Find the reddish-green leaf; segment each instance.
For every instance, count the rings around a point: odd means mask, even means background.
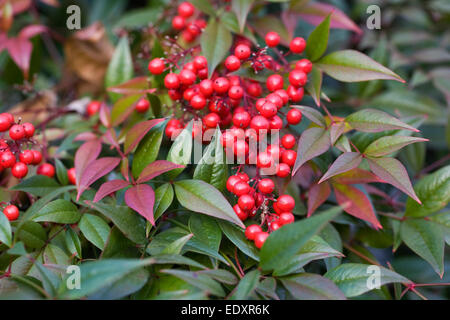
[[[314,184],[310,189],[308,193],[308,208],[307,217],[311,216],[321,204],[325,202],[328,198],[331,192],[330,184],[327,182],[323,182],[325,183],[318,184]]]
[[[126,181],[118,179],[114,180],[108,181],[102,184],[96,194],[93,200],[93,202],[97,202],[99,201],[108,195],[114,192],[124,188],[128,186],[130,184]]]
[[[298,143],[297,158],[291,175],[295,175],[297,171],[303,164],[311,159],[320,155],[328,150],[330,146],[330,138],[329,131],[322,128],[313,127],[308,129],[303,132],[300,138]]]
[[[326,121],[322,114],[320,112],[313,108],[307,106],[295,105],[291,105],[291,107],[296,108],[302,111],[302,114],[311,121],[321,127],[326,127]]]
[[[412,186],[406,170],[402,164],[397,159],[393,158],[368,158],[369,165],[373,173],[386,182],[396,187],[408,195],[415,200],[420,204],[421,202],[415,193]]]
[[[334,189],[337,202],[341,205],[348,202],[348,206],[344,208],[344,211],[358,218],[369,222],[377,229],[382,227],[377,218],[373,209],[372,205],[370,201],[364,193],[356,188],[351,186],[338,184],[333,184]]]
[[[335,176],[332,180],[342,184],[361,184],[365,183],[384,182],[384,181],[380,179],[372,173],[366,170],[358,168],[356,168],[349,171],[340,174]]]
[[[150,180],[155,177],[164,173],[177,168],[184,168],[184,166],[183,165],[179,165],[166,160],[156,160],[145,167],[142,171],[138,178],[137,183],[142,183]]]
[[[94,140],[90,140],[86,142],[81,146],[80,146],[75,155],[74,164],[75,169],[76,173],[76,178],[77,186],[79,187],[82,176],[87,166],[98,157],[101,151],[101,142],[96,139]]]
[[[134,126],[134,127],[129,130],[126,136],[124,146],[124,150],[125,154],[127,154],[133,150],[144,137],[151,128],[160,123],[164,121],[164,119],[152,119],[154,120],[149,120],[142,122],[140,122]]]
[[[111,121],[113,126],[117,126],[125,120],[132,113],[134,109],[136,104],[140,98],[145,95],[139,94],[134,94],[132,95],[128,95],[119,99],[114,104],[111,111]]]
[[[148,77],[144,76],[140,77],[137,77],[130,80],[124,83],[122,83],[118,85],[107,88],[107,91],[113,92],[115,93],[128,95],[133,94],[139,94],[152,93],[156,91],[156,89],[155,88],[149,89],[149,84]]]
[[[387,130],[404,129],[413,131],[418,132],[419,130],[393,117],[387,113],[379,110],[373,109],[363,109],[346,117],[345,121],[353,128],[359,131],[366,132],[379,132]]]
[[[125,193],[125,201],[127,205],[137,212],[146,219],[154,226],[153,205],[154,207],[155,195],[153,189],[148,185],[144,184],[140,184],[128,189]]]
[[[359,166],[362,160],[362,155],[357,152],[347,152],[340,155],[330,167],[326,173],[322,177],[319,182],[319,184],[324,181],[334,176],[351,170]]]
[[[386,136],[380,138],[373,142],[364,150],[364,154],[368,156],[375,157],[379,157],[383,156],[388,155],[402,148],[407,145],[418,142],[429,141],[428,139],[416,137],[404,136]]]
[[[280,278],[283,285],[291,294],[294,298],[301,300],[347,300],[344,294],[332,281],[317,274],[309,273],[302,273],[297,275],[285,278]]]
[[[233,0],[231,6],[232,9],[236,15],[238,20],[240,32],[242,33],[244,30],[245,25],[248,13],[254,1],[255,0]]]

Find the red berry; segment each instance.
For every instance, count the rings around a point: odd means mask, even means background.
[[[216,128],[220,121],[220,118],[218,114],[216,113],[209,113],[203,117],[203,122],[207,127],[212,128]]]
[[[181,99],[181,95],[180,92],[174,89],[170,89],[169,91],[168,89],[168,94],[170,98],[174,101],[180,100]]]
[[[239,172],[241,173],[237,173],[236,176],[240,178],[241,181],[245,182],[249,182],[249,180],[250,180],[248,175],[244,172]]]
[[[185,26],[185,19],[181,16],[175,16],[172,20],[172,27],[177,30],[182,30]]]
[[[153,58],[149,63],[148,68],[149,72],[155,75],[158,75],[164,72],[165,64],[163,60],[159,58]]]
[[[307,80],[307,76],[306,73],[300,70],[296,69],[293,69],[289,74],[289,81],[292,86],[297,87],[302,87],[306,84]]]
[[[235,184],[242,181],[239,177],[234,175],[235,176],[230,176],[227,181],[226,186],[227,190],[232,193],[234,192],[234,188],[233,190]]]
[[[14,205],[8,205],[3,209],[3,213],[7,218],[9,221],[13,221],[17,219],[19,216],[19,212],[18,208]]]
[[[289,124],[294,125],[299,124],[302,118],[302,114],[300,110],[294,108],[288,111],[286,118]]]
[[[196,79],[196,77],[195,73],[187,69],[183,69],[178,76],[179,79],[182,84],[186,85],[190,85],[194,83]]]
[[[3,168],[9,168],[13,166],[16,162],[16,158],[14,154],[10,151],[6,151],[1,154],[0,155],[0,163]]]
[[[241,181],[239,182],[238,182],[234,185],[233,192],[235,195],[240,196],[246,194],[247,194],[250,192],[251,188],[246,182]]]
[[[76,184],[76,173],[75,168],[71,168],[67,170],[67,174],[69,182],[74,185]]]
[[[267,101],[259,110],[262,116],[263,116],[266,118],[270,118],[277,114],[278,109],[276,105],[268,101]]]
[[[177,89],[180,85],[180,81],[178,75],[174,73],[170,73],[165,76],[164,81],[165,87],[168,89]]]
[[[33,154],[33,160],[32,164],[35,165],[39,164],[42,160],[42,155],[40,151],[36,150],[32,150]]]
[[[270,125],[268,120],[264,117],[260,115],[257,115],[251,119],[250,126],[253,129],[259,134],[263,132],[260,131],[264,130],[268,130]]]
[[[233,206],[233,209],[238,217],[241,221],[245,221],[248,217],[248,213],[240,208],[238,204],[237,204]]]
[[[249,150],[249,148],[248,144],[245,140],[239,139],[236,142],[235,140],[233,151],[236,156],[241,157],[242,157],[248,154]]]
[[[25,136],[25,131],[23,126],[19,124],[16,124],[12,126],[11,127],[9,130],[9,135],[11,139],[15,140],[19,140],[24,138]]]
[[[255,246],[259,249],[261,248],[269,235],[267,232],[261,232],[256,234],[254,240]]]
[[[250,226],[246,227],[245,233],[245,237],[249,240],[254,240],[255,236],[262,231],[261,227],[258,225],[254,224],[252,225],[248,225]]]
[[[9,130],[12,124],[14,123],[14,119],[12,115],[8,113],[1,113],[0,116],[0,132],[3,132]]]
[[[273,161],[273,159],[271,155],[267,152],[260,152],[257,157],[257,167],[262,168],[269,168],[271,165]]]
[[[278,230],[281,226],[279,222],[275,221],[273,221],[272,223],[271,221],[270,227],[272,231],[274,231]]]
[[[101,106],[101,102],[99,101],[91,101],[87,106],[87,113],[89,116],[93,116],[95,114],[99,112]]]
[[[22,124],[23,127],[25,132],[25,137],[29,138],[33,136],[35,132],[35,128],[33,124],[28,122]]]
[[[200,92],[206,97],[208,97],[212,95],[214,91],[213,85],[213,81],[212,81],[208,79],[205,79],[200,82],[199,87]]]
[[[276,115],[272,117],[269,122],[270,128],[270,130],[281,130],[283,126],[283,122],[281,118],[277,115]]]
[[[37,169],[36,173],[39,175],[43,175],[47,176],[51,178],[55,175],[55,169],[52,164],[46,163],[42,163]]]
[[[282,158],[282,162],[285,163],[291,167],[295,164],[296,159],[297,155],[296,151],[292,150],[285,150],[283,153]]]
[[[233,55],[231,55],[227,57],[225,61],[225,67],[230,71],[235,71],[239,69],[240,67],[240,59]]]
[[[311,72],[313,66],[310,60],[306,59],[302,59],[298,61],[297,61],[295,65],[295,69],[301,70],[302,71],[308,74],[309,73]]]
[[[284,84],[283,77],[277,74],[272,74],[274,75],[270,75],[266,80],[266,86],[268,90],[272,92],[283,88]]]
[[[258,184],[258,188],[262,193],[266,194],[270,194],[274,191],[275,187],[274,182],[270,179],[266,178],[261,180],[260,181]]]
[[[270,47],[275,47],[279,44],[280,40],[280,38],[279,34],[273,31],[266,33],[265,40],[266,44]]]
[[[306,41],[301,37],[295,37],[290,43],[289,47],[292,52],[295,53],[299,54],[303,52],[306,47]]]
[[[188,18],[192,16],[194,12],[195,8],[192,4],[186,1],[187,2],[182,2],[178,7],[178,14],[183,17]]]
[[[276,108],[280,108],[284,105],[283,100],[279,95],[275,93],[270,93],[266,98],[266,100],[276,105],[278,107]]]
[[[241,44],[237,45],[234,51],[235,56],[240,59],[243,60],[244,60],[250,57],[251,53],[251,50],[249,46],[245,44]]]
[[[281,140],[281,143],[284,148],[289,149],[293,148],[296,142],[296,141],[295,137],[291,134],[287,134],[283,136]]]
[[[284,212],[279,215],[279,220],[278,220],[281,225],[285,225],[288,224],[293,223],[295,219],[293,214],[290,212]]]
[[[304,95],[304,91],[303,87],[297,88],[291,85],[289,85],[287,89],[287,93],[289,97],[292,102],[297,102],[301,101]]]
[[[198,91],[199,91],[197,87],[193,87],[186,89],[183,93],[183,98],[188,101],[190,101],[194,95],[198,93]]]
[[[135,107],[136,112],[141,113],[146,113],[150,106],[150,104],[148,100],[144,98],[141,98],[137,103]]]
[[[285,194],[286,195],[281,195],[277,200],[277,207],[283,212],[290,212],[294,209],[295,205],[295,201],[293,197],[289,195]]]
[[[276,174],[277,176],[282,178],[287,177],[290,173],[290,169],[289,165],[288,165],[284,163],[279,163],[276,169]]]
[[[248,194],[243,194],[245,195],[241,195],[238,200],[238,204],[241,209],[245,211],[249,211],[254,208],[255,202],[254,198]]]
[[[195,66],[193,62],[189,62],[187,63],[183,66],[183,70],[188,70],[194,73],[198,72],[197,71],[197,68]]]
[[[230,85],[229,80],[223,77],[218,77],[214,82],[214,86],[213,84],[214,90],[215,92],[219,94],[223,94],[227,92],[228,92]]]
[[[282,99],[283,105],[287,103],[288,103],[289,100],[289,96],[286,91],[287,90],[281,89],[277,90],[274,93],[278,95]]]
[[[194,66],[195,66],[197,70],[203,69],[207,67],[207,59],[203,56],[198,56],[193,59]]]
[[[28,168],[26,164],[22,162],[18,162],[16,163],[15,163],[11,170],[12,175],[17,178],[20,179],[26,176],[28,172]]]
[[[232,120],[234,125],[237,127],[242,128],[247,128],[250,123],[251,119],[251,117],[249,113],[245,111],[241,112],[238,112],[234,113]]]
[[[32,164],[34,160],[34,155],[32,150],[23,150],[19,155],[19,160],[24,163],[27,164]]]
[[[193,108],[197,110],[203,109],[206,105],[206,100],[202,94],[196,94],[191,98],[190,103]]]
[[[243,97],[244,91],[242,87],[238,85],[239,86],[231,86],[231,87],[228,91],[228,96],[233,99],[240,99]]]
[[[254,97],[257,97],[261,95],[262,93],[262,88],[260,84],[258,83],[252,82],[247,86],[247,90],[248,94]]]

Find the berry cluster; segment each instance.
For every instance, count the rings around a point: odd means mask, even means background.
[[[256,247],[261,247],[268,233],[294,221],[292,211],[295,205],[294,199],[288,195],[282,195],[276,200],[272,197],[275,187],[274,182],[268,178],[261,178],[261,175],[269,175],[268,169],[273,168],[276,175],[281,178],[288,178],[297,158],[297,152],[292,150],[296,144],[296,137],[289,133],[283,134],[281,138],[264,148],[267,143],[267,134],[279,134],[284,127],[301,123],[302,112],[296,108],[283,109],[289,102],[296,103],[302,100],[308,76],[312,69],[312,63],[307,59],[300,59],[290,64],[276,48],[280,42],[280,36],[275,32],[268,32],[265,38],[266,48],[257,47],[252,50],[252,44],[247,39],[238,39],[232,49],[233,53],[224,60],[223,67],[208,77],[208,61],[204,56],[192,54],[191,60],[183,59],[185,64],[173,63],[174,57],[152,59],[147,68],[154,76],[165,73],[164,82],[170,98],[181,105],[185,112],[181,119],[172,119],[168,122],[165,132],[168,139],[173,139],[183,129],[191,116],[202,123],[199,129],[193,128],[193,136],[206,143],[204,132],[209,129],[214,129],[218,126],[223,130],[221,140],[227,155],[242,159],[246,165],[255,164],[257,169],[257,175],[251,180],[242,170],[244,165],[239,165],[238,174],[231,176],[227,183],[227,189],[238,197],[234,210],[241,220],[255,217],[259,211],[262,222],[260,226],[252,225],[247,233],[250,240],[255,240]],[[250,67],[257,73],[266,68],[269,72],[264,85],[268,92],[263,96],[264,89],[259,82],[234,73],[245,66]],[[290,42],[288,54],[301,54],[307,45],[303,38],[297,37]],[[276,52],[279,59],[274,58],[268,54],[269,47]],[[255,142],[261,146],[257,151],[249,146]],[[263,225],[267,225],[267,232],[261,231]],[[174,67],[178,68],[178,72],[173,71]],[[272,208],[276,213],[269,213]],[[289,82],[286,87],[285,78]]]
[[[194,41],[201,33],[206,26],[206,21],[202,19],[192,19],[195,13],[195,7],[191,3],[187,2],[182,2],[177,9],[177,14],[172,20],[172,27],[176,30],[181,32],[181,36],[185,42],[189,43]]]

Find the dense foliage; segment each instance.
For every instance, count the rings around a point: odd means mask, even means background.
[[[26,299],[347,299],[447,299],[450,280],[444,254],[450,241],[450,135],[448,109],[450,105],[450,9],[446,1],[367,1],[199,0],[183,1],[153,0],[140,6],[131,1],[78,1],[82,30],[68,30],[70,15],[66,1],[0,0],[0,166],[1,170],[0,257],[0,297]],[[376,3],[381,9],[381,29],[368,30],[368,6]]]

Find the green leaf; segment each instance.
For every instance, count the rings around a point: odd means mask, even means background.
[[[383,267],[375,266],[366,264],[348,263],[340,265],[333,269],[327,272],[324,276],[333,281],[344,294],[348,297],[355,297],[371,290],[371,285],[376,284],[371,281],[376,276],[380,281],[380,286],[390,283],[411,283],[411,281],[397,273]]]
[[[249,29],[248,25],[245,25],[242,33],[240,30],[238,19],[235,13],[233,12],[228,11],[223,13],[220,17],[221,22],[223,26],[227,28],[230,32],[237,34],[240,34],[247,38],[253,43],[257,43],[257,41],[252,31]],[[246,71],[241,69],[239,69],[244,72]]]
[[[151,129],[141,141],[138,146],[134,154],[132,164],[132,173],[135,178],[137,178],[144,168],[149,164],[153,162],[157,159],[163,136],[166,122],[157,125]]]
[[[305,89],[306,87],[307,92],[310,94],[317,106],[320,106],[321,95],[322,93],[321,91],[323,76],[322,72],[316,67],[314,65],[310,74],[310,79],[307,83]],[[324,126],[326,125],[322,125],[320,126]]]
[[[216,129],[216,131],[211,142],[205,150],[202,157],[198,163],[194,172],[193,178],[195,179],[202,180],[212,185],[218,189],[218,190],[223,191],[225,188],[228,177],[228,166],[225,160],[225,156],[221,142],[221,134],[220,129]]]
[[[69,201],[61,199],[58,199],[47,204],[36,214],[33,216],[32,220],[38,222],[51,222],[65,224],[71,224],[76,223],[80,220],[81,216],[77,208],[74,204]]]
[[[265,242],[260,252],[260,265],[263,270],[269,270],[278,268],[287,264],[290,260],[308,240],[320,231],[326,224],[340,213],[342,209],[339,207],[334,207],[322,213],[306,219],[287,225],[271,233]]]
[[[448,165],[431,174],[428,175],[421,179],[415,184],[414,189],[418,197],[422,203],[421,205],[411,199],[406,200],[406,216],[420,217],[427,216],[446,207],[450,200],[450,165]]]
[[[193,120],[192,120],[174,141],[168,153],[167,160],[173,163],[182,165],[186,166],[191,162],[192,144],[193,144],[192,140]],[[178,176],[185,168],[180,168],[172,170],[166,174],[169,179],[172,180]]]
[[[428,141],[428,139],[421,138],[417,137],[401,136],[385,136],[387,137],[382,137],[377,140],[373,142],[364,150],[364,154],[368,156],[375,157],[379,157],[388,155],[402,148],[407,145],[418,142]]]
[[[249,299],[249,298],[253,293],[257,287],[259,283],[259,279],[261,275],[260,271],[258,270],[254,270],[252,271],[247,273],[240,281],[233,294],[230,298],[232,300],[244,300]]]
[[[163,8],[161,5],[156,7],[148,8],[141,8],[128,11],[122,15],[120,17],[114,26],[115,29],[120,28],[138,28],[147,26],[150,23],[156,21],[160,13],[162,12]]]
[[[68,228],[65,233],[65,243],[70,254],[73,255],[75,254],[77,257],[81,259],[82,255],[81,254],[81,242],[77,234],[71,229],[73,228]]]
[[[40,274],[40,279],[43,285],[44,289],[45,290],[53,296],[57,293],[57,289],[60,283],[60,279],[48,268],[42,265],[39,261],[34,261],[34,265],[39,272]]]
[[[403,129],[418,132],[417,129],[397,119],[382,111],[374,109],[362,109],[346,117],[345,121],[354,129],[364,132],[378,132],[386,130]]]
[[[118,44],[110,61],[108,67],[105,77],[105,87],[107,88],[113,86],[118,85],[125,82],[129,80],[133,77],[133,63],[127,37],[125,36],[120,39]],[[116,101],[120,95],[113,93],[109,92],[110,100]]]
[[[181,253],[181,251],[187,242],[192,238],[193,234],[189,234],[187,235],[182,237],[176,240],[167,246],[160,254],[172,254],[177,255]]]
[[[107,241],[110,232],[110,228],[108,224],[101,218],[97,216],[89,214],[84,214],[80,221],[79,226],[81,231],[86,238],[88,240],[97,247],[102,250],[103,250]]]
[[[144,244],[147,240],[145,236],[145,221],[140,215],[133,211],[127,206],[110,205],[103,203],[95,203],[89,202],[89,205],[94,209],[101,213],[113,222],[116,227],[129,239],[134,242],[138,244]]]
[[[68,183],[68,179],[67,170],[63,163],[58,159],[55,159],[56,175],[57,177],[59,182],[63,185],[67,185]]]
[[[415,193],[410,181],[408,174],[401,162],[394,158],[367,158],[371,171],[378,177],[388,183],[394,186],[399,189],[405,193],[420,204],[421,202]]]
[[[307,57],[313,62],[319,59],[325,52],[327,47],[329,34],[330,24],[330,18],[331,14],[329,14],[310,34],[307,41],[306,52]]]
[[[225,294],[220,284],[206,275],[198,272],[194,272],[179,270],[171,269],[173,270],[169,270],[161,270],[161,272],[172,275],[183,280],[201,290],[219,297],[223,297]]]
[[[283,285],[294,298],[301,300],[345,300],[346,298],[343,292],[330,280],[319,275],[310,273],[302,273],[297,275],[280,279]]]
[[[343,50],[334,52],[318,60],[316,64],[318,68],[319,68],[330,76],[340,81],[347,82],[354,82],[381,79],[394,80],[402,82],[406,82],[402,78],[387,68],[383,66],[371,58],[360,52],[353,50]]]
[[[111,120],[112,126],[117,126],[127,119],[134,109],[136,104],[142,96],[141,94],[135,94],[131,95],[128,95],[121,98],[114,102],[114,104],[111,110]]]
[[[191,0],[190,2],[198,9],[203,12],[211,16],[215,16],[216,15],[216,11],[211,4],[212,3],[208,0]]]
[[[58,290],[60,299],[78,299],[90,294],[94,293],[103,288],[109,286],[125,277],[127,275],[151,263],[152,262],[151,258],[142,260],[136,259],[106,259],[83,263],[80,267],[81,284],[80,289],[74,290],[69,290],[65,281],[62,282]]]
[[[31,221],[26,221],[16,233],[18,238],[28,247],[35,249],[39,249],[46,245],[47,234],[44,228],[38,223]]]
[[[174,193],[172,185],[168,183],[166,183],[158,187],[155,191],[154,216],[155,221],[169,208],[172,202],[174,197]]]
[[[0,242],[3,243],[9,247],[13,246],[12,245],[12,233],[10,223],[9,221],[3,213],[1,213],[0,216]]]
[[[422,219],[407,219],[401,223],[400,232],[401,238],[409,248],[429,263],[442,279],[444,271],[444,235],[440,226],[431,221],[427,221]]]
[[[42,256],[45,264],[51,264],[65,267],[69,265],[70,263],[70,259],[68,255],[61,248],[56,245],[49,243],[45,248],[44,252]]]
[[[227,200],[220,191],[211,185],[201,180],[184,180],[174,182],[176,196],[181,205],[186,208],[195,212],[203,213],[211,216],[229,221],[243,228],[245,227],[242,222],[238,217]]]
[[[259,261],[259,252],[256,248],[253,243],[245,238],[244,231],[240,228],[230,223],[222,221],[219,221],[219,224],[223,232],[228,239],[240,250],[245,254],[254,260]]]
[[[246,22],[247,16],[253,4],[254,0],[232,0],[232,2],[231,7],[235,14],[236,14],[239,24],[239,28],[241,33],[245,30],[244,29]]]
[[[222,236],[222,233],[220,228],[216,221],[212,218],[204,215],[192,214],[190,218],[188,223],[189,229],[194,235],[192,241],[195,242],[197,241],[202,243],[215,252],[218,252]]]
[[[207,26],[203,32],[200,41],[203,55],[207,58],[208,62],[208,76],[210,77],[219,63],[224,59],[232,43],[232,36],[230,32],[219,22],[215,19],[210,19]]]
[[[218,281],[226,284],[233,285],[237,283],[237,278],[235,275],[228,271],[223,269],[207,269],[199,271],[199,273],[205,274]]]
[[[180,255],[170,254],[163,254],[159,255],[151,256],[154,261],[153,264],[180,264],[187,265],[203,269],[206,268],[205,266],[192,259]]]
[[[430,216],[429,219],[434,222],[440,225],[441,226],[444,233],[446,243],[450,246],[450,211],[445,211],[438,214]]]
[[[322,128],[313,127],[304,131],[301,136],[298,143],[297,157],[293,168],[292,175],[294,175],[301,166],[308,161],[324,153],[330,148],[331,144],[330,139],[330,135],[329,131]]]
[[[60,186],[55,180],[44,175],[36,175],[24,180],[18,184],[10,188],[12,190],[16,190],[26,192],[38,197],[42,197],[55,190]]]

